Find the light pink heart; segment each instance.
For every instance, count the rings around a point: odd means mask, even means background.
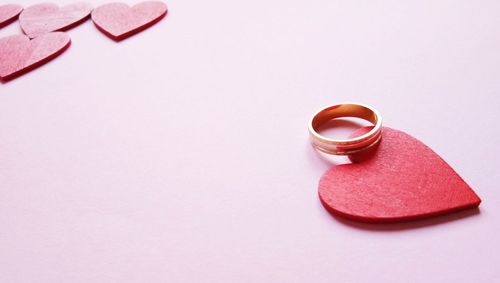
[[[165,3],[158,1],[147,1],[139,3],[132,7],[130,7],[126,4],[122,3],[111,3],[100,6],[94,9],[91,16],[94,23],[103,33],[114,40],[121,40],[147,28],[161,20],[167,14],[167,7]]]
[[[5,5],[0,5],[0,27],[6,26],[8,24],[14,21],[19,14],[20,14],[23,9],[22,6],[14,4],[7,4]]]
[[[23,32],[31,38],[33,38],[49,32],[66,30],[86,20],[92,11],[92,6],[86,3],[78,3],[72,4],[62,7],[52,3],[44,3],[31,6],[25,9],[19,16],[20,24]]]
[[[3,38],[0,38],[0,78],[4,81],[9,80],[46,63],[59,55],[69,47],[71,41],[68,35],[62,32],[55,32],[51,33],[48,33],[31,40],[26,35],[15,35]]]

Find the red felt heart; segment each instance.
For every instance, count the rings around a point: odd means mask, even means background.
[[[5,5],[0,5],[0,27],[6,26],[8,24],[14,21],[19,14],[20,14],[23,9],[22,6],[14,4],[7,4]]]
[[[96,8],[92,13],[92,19],[98,29],[111,38],[118,41],[130,36],[147,28],[161,20],[167,14],[167,6],[163,2],[155,1],[146,1],[131,7],[123,3],[112,3],[103,5]]]
[[[21,27],[24,33],[31,38],[33,38],[49,32],[56,31],[66,30],[86,20],[92,10],[92,6],[86,3],[77,3],[68,5],[60,8],[58,5],[51,3],[44,3],[31,6],[24,10],[19,17]]]
[[[0,39],[0,79],[6,81],[44,64],[45,63],[56,57],[69,47],[70,43],[70,39],[69,36],[62,32],[55,32],[53,33],[48,33],[31,40],[26,35],[15,35],[3,38]]]
[[[465,209],[478,207],[481,201],[471,188],[464,181],[442,158],[421,142],[406,133],[385,127],[383,131],[383,138],[377,150],[370,159],[358,163],[339,165],[332,167],[322,177],[319,184],[319,196],[326,209],[333,213],[359,221],[370,222],[391,222],[416,219],[439,215]]]

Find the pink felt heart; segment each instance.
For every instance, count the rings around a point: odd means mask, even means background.
[[[111,38],[118,41],[130,36],[147,28],[161,20],[167,14],[167,6],[163,2],[155,1],[146,1],[131,7],[123,3],[112,3],[103,5],[96,8],[92,13],[92,19],[98,29]]]
[[[323,175],[319,184],[319,196],[326,209],[333,213],[359,221],[370,222],[391,222],[424,218],[479,206],[481,200],[456,172],[439,156],[428,147],[416,139],[406,133],[385,127],[383,131],[383,138],[377,150],[370,159],[357,163],[334,166]]]
[[[15,35],[3,38],[0,39],[0,79],[5,81],[11,79],[37,67],[47,62],[56,57],[69,47],[70,43],[70,39],[69,36],[62,32],[56,32],[52,33],[48,33],[31,40],[26,35]]]
[[[14,21],[21,12],[23,10],[22,6],[14,4],[8,4],[4,5],[0,5],[0,27],[6,26],[8,24]]]
[[[51,3],[44,3],[31,6],[24,10],[19,17],[21,27],[24,33],[31,38],[33,38],[49,32],[66,30],[86,20],[92,11],[92,6],[86,3],[77,3],[68,5],[60,8],[58,5]]]

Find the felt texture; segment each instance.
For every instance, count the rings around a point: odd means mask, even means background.
[[[6,81],[16,77],[45,63],[56,57],[69,47],[71,41],[68,35],[62,32],[55,32],[43,35],[31,40],[26,35],[16,35],[5,37],[0,39],[0,79]]]
[[[28,7],[19,15],[20,24],[23,31],[28,37],[33,38],[49,32],[66,30],[79,24],[88,19],[88,17],[92,10],[92,6],[87,3],[76,3],[61,7],[52,3],[43,3]]]
[[[130,7],[126,4],[122,3],[112,3],[103,5],[96,8],[92,13],[92,19],[97,28],[109,37],[116,41],[122,40],[149,27],[162,19],[167,14],[167,7],[165,3],[158,1],[148,1],[139,3],[132,7]]]
[[[460,210],[478,207],[481,201],[475,193],[455,171],[439,156],[428,147],[418,140],[404,132],[384,127],[382,140],[377,149],[353,158],[357,163],[338,165],[331,168],[323,175],[319,183],[319,196],[324,207],[332,213],[362,222],[393,222],[418,219],[452,212]],[[359,135],[368,130],[364,129],[354,135]]]
[[[6,4],[4,5],[0,5],[0,28],[5,26],[16,20],[18,16],[21,12],[23,9],[23,7],[19,5],[13,4]]]

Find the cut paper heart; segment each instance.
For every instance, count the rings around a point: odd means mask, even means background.
[[[165,3],[157,1],[147,1],[139,3],[132,7],[130,7],[126,4],[122,3],[111,3],[100,6],[94,9],[91,16],[96,27],[106,35],[116,41],[122,40],[151,26],[161,20],[167,13],[167,7]]]
[[[7,81],[24,73],[42,65],[56,57],[69,47],[71,41],[68,35],[62,32],[55,32],[42,35],[36,38],[31,40],[25,35],[15,35],[3,38],[0,39],[0,80]]]
[[[87,19],[92,10],[92,5],[85,3],[78,3],[72,4],[62,7],[52,3],[44,3],[31,6],[24,10],[19,17],[21,27],[24,33],[31,38],[33,38],[49,32],[67,30],[81,23]]]
[[[481,200],[475,193],[455,171],[439,156],[423,143],[406,133],[385,127],[383,131],[383,138],[377,150],[370,158],[359,163],[337,165],[328,170],[322,177],[319,184],[319,196],[322,203],[329,212],[358,221],[367,222],[393,222],[419,219],[453,212],[466,209],[479,207]]]
[[[5,26],[16,20],[17,16],[20,14],[23,9],[23,7],[19,5],[13,4],[7,4],[5,5],[0,5],[0,28]]]

